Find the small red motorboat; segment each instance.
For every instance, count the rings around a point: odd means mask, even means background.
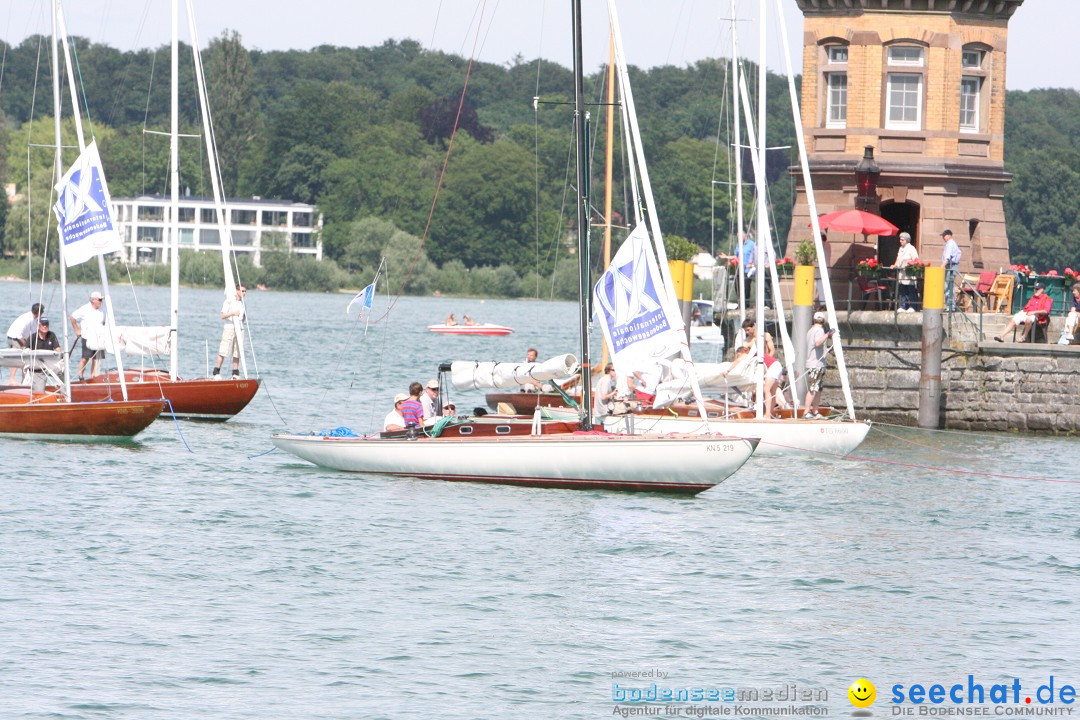
[[[441,334],[456,335],[487,335],[492,336],[507,335],[513,332],[513,328],[489,323],[481,323],[483,324],[461,325],[452,325],[440,324],[428,326],[428,331]]]

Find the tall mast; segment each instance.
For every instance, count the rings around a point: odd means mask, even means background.
[[[227,208],[221,183],[221,177],[211,119],[205,79],[199,47],[198,33],[195,22],[193,6],[191,0],[185,0],[185,4],[192,47],[198,97],[200,105],[212,189],[214,197],[222,258],[226,298],[231,299],[235,297],[236,286],[234,269],[231,262],[232,244],[226,216]],[[247,361],[244,349],[244,321],[239,317],[233,316],[232,321],[235,330],[241,370],[243,377],[247,377]]]
[[[179,19],[178,0],[171,0],[171,71],[170,162],[170,184],[171,188],[170,201],[170,324],[169,337],[170,359],[169,370],[170,380],[176,381],[178,377],[178,343],[179,289],[180,272],[179,261],[179,222],[178,218],[179,200],[179,143],[178,104],[179,100],[178,79],[179,56],[178,29]]]
[[[52,68],[52,83],[54,110],[54,133],[55,141],[54,162],[56,183],[59,184],[63,176],[61,114],[60,82],[57,17],[58,9],[56,0],[54,0],[52,10],[52,41],[51,46]],[[61,301],[63,315],[62,319],[63,347],[68,349],[68,325],[65,250],[63,239],[59,237],[58,252],[60,267]],[[65,353],[64,358],[64,393],[69,402],[71,397],[70,382],[70,353]]]
[[[591,289],[589,263],[589,201],[585,129],[581,11],[581,0],[571,0],[574,65],[574,91],[575,101],[574,118],[576,141],[578,245],[579,267],[579,315],[581,346],[581,378],[582,392],[581,415],[581,430],[592,430],[591,367],[589,348],[589,324],[588,299]]]
[[[63,10],[59,0],[54,0],[54,18],[64,52],[67,73],[80,155],[86,150],[86,144],[82,124],[77,85],[72,62]],[[114,353],[123,399],[128,401],[128,394],[121,353],[119,348],[118,335],[109,287],[107,272],[103,255],[99,253],[97,259],[103,293],[107,328]],[[59,105],[56,112],[59,113]]]
[[[737,34],[736,0],[731,0],[731,22],[732,44],[731,70],[733,101],[734,183],[736,199],[736,243],[738,260],[736,267],[738,275],[739,315],[740,329],[746,316],[746,303],[745,270],[742,266],[743,258],[743,246],[744,212],[742,186],[742,157],[740,108],[738,95],[740,73],[739,68]]]
[[[755,295],[756,313],[755,346],[758,360],[763,360],[765,352],[764,335],[765,251],[767,242],[771,244],[771,235],[768,224],[767,189],[764,174],[766,166],[766,88],[767,32],[766,0],[759,0],[759,46],[757,123],[758,145],[758,164],[762,171],[756,174],[755,180],[757,192],[757,223],[758,233],[756,245],[755,272]],[[755,413],[758,418],[763,417],[763,373],[758,373],[755,405]]]
[[[831,327],[837,328],[837,320],[831,286],[831,282],[823,248],[815,196],[813,190],[800,107],[795,86],[793,65],[788,46],[786,23],[781,8],[780,0],[776,0],[780,19],[781,43],[783,47],[795,130],[799,154],[801,171],[811,222],[813,239],[821,278],[828,319]],[[837,334],[833,336],[833,348],[849,419],[855,420],[855,409],[840,336]]]

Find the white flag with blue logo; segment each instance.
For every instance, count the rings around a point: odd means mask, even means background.
[[[681,317],[665,310],[666,293],[646,228],[639,224],[619,249],[607,270],[595,285],[593,292],[594,310],[611,351],[616,370],[622,375],[654,365],[658,360],[675,355],[686,341]]]
[[[346,309],[347,316],[351,311],[353,305],[359,302],[361,306],[359,312],[359,316],[363,316],[371,310],[376,291],[376,287],[378,280],[378,273],[375,280],[370,284],[364,288],[351,300]]]
[[[122,250],[122,241],[116,229],[110,206],[111,202],[95,141],[91,142],[55,187],[59,197],[53,208],[58,220],[60,237],[63,244],[65,264],[69,267],[82,263],[98,255],[115,252]]]

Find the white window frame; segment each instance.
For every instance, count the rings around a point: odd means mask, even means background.
[[[847,72],[829,72],[825,74],[826,80],[826,128],[846,128],[846,116],[848,96]],[[842,78],[842,87],[839,83]]]
[[[960,132],[978,132],[980,128],[981,95],[983,78],[976,76],[963,76],[961,81],[960,128]],[[965,87],[974,86],[974,92],[966,92]],[[965,123],[965,114],[970,115],[970,121]]]
[[[892,66],[921,67],[925,65],[925,53],[924,48],[918,46],[906,45],[896,45],[887,48],[888,64]],[[897,57],[902,53],[913,53],[917,53],[918,58],[911,58]]]
[[[846,64],[848,61],[848,46],[844,45],[830,45],[826,47],[828,63],[833,64]],[[838,57],[842,52],[843,55],[842,60]]]
[[[923,79],[922,74],[914,73],[889,73],[887,78],[886,99],[886,114],[885,123],[886,129],[899,130],[920,130],[922,125]],[[914,96],[915,100],[914,104],[915,116],[914,120],[894,120],[892,116],[894,107],[894,85],[902,78],[906,82],[915,80]],[[904,104],[898,107],[905,109],[912,106]],[[905,88],[905,96],[910,93]]]
[[[962,50],[962,67],[966,69],[981,69],[982,67],[985,54],[984,51],[975,49]],[[969,59],[972,55],[975,59],[975,63],[970,63]]]

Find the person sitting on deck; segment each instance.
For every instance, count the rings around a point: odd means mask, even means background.
[[[424,412],[420,397],[424,391],[423,385],[418,382],[412,382],[409,388],[409,397],[403,403],[401,409],[402,416],[404,423],[406,429],[413,428],[417,428],[423,425],[424,419]]]
[[[478,325],[469,314],[465,314],[463,320],[465,326],[473,326]]]
[[[1045,292],[1045,286],[1041,283],[1036,283],[1034,287],[1034,293],[1022,309],[1013,316],[1001,334],[993,337],[997,342],[1004,342],[1003,336],[1022,325],[1024,328],[1021,334],[1021,342],[1025,342],[1036,325],[1042,326],[1048,324],[1053,301]]]
[[[37,330],[27,341],[26,348],[33,351],[40,350],[50,350],[57,353],[61,353],[61,345],[55,333],[50,330],[50,320],[45,317],[39,317]],[[45,365],[31,361],[33,369],[32,392],[43,392],[47,383],[47,373]]]
[[[452,313],[445,319],[445,325],[450,326],[455,326],[459,324],[456,319],[454,313]]]
[[[402,404],[410,397],[405,393],[398,393],[394,398],[394,408],[388,413],[384,419],[383,432],[400,431],[405,429],[405,422],[401,413]]]

